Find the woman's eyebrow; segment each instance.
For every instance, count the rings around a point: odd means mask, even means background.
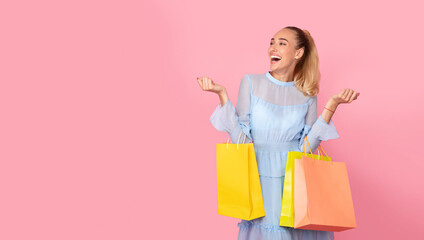
[[[284,40],[288,42],[289,42],[287,39],[283,38],[279,38],[279,40]],[[274,40],[274,38],[271,38],[271,40]]]

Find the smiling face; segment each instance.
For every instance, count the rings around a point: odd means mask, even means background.
[[[270,61],[270,70],[274,72],[278,72],[282,71],[284,72],[289,70],[293,71],[296,64],[303,54],[303,48],[296,50],[296,33],[289,29],[282,29],[276,33],[270,41],[270,45],[268,49],[268,53]]]

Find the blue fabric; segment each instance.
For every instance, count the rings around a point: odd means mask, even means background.
[[[210,121],[217,130],[227,132],[233,143],[237,142],[241,130],[246,134],[248,143],[253,140],[260,178],[266,216],[250,221],[242,220],[238,223],[239,229],[238,240],[254,239],[275,240],[327,240],[334,239],[334,232],[297,229],[279,226],[286,160],[288,151],[303,151],[303,139],[307,136],[314,153],[321,141],[338,138],[339,136],[332,120],[327,124],[321,116],[317,119],[317,98],[302,95],[292,82],[283,82],[274,78],[268,71],[266,74],[249,74],[244,76],[240,84],[237,106],[235,109],[230,99],[222,107],[220,103],[210,117]],[[280,96],[283,92],[286,96],[281,101]],[[311,152],[306,145],[307,153]],[[268,101],[275,101],[274,104]]]

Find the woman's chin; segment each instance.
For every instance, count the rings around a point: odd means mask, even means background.
[[[277,61],[279,62],[271,63],[270,64],[270,70],[273,71],[281,70],[287,67],[288,66],[284,66],[282,62],[281,64],[281,61]]]
[[[278,68],[277,63],[273,63],[271,64],[270,65],[270,70],[273,71],[277,69]]]

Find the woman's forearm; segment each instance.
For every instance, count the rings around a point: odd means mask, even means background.
[[[330,111],[324,108],[321,114],[322,117],[328,125],[334,113],[332,112],[333,111],[335,112],[337,108],[338,104],[332,99],[330,99],[325,106],[327,108],[331,110],[333,110],[331,111]]]
[[[224,106],[226,102],[227,102],[229,98],[225,88],[220,92],[218,94],[221,104],[221,106]]]

